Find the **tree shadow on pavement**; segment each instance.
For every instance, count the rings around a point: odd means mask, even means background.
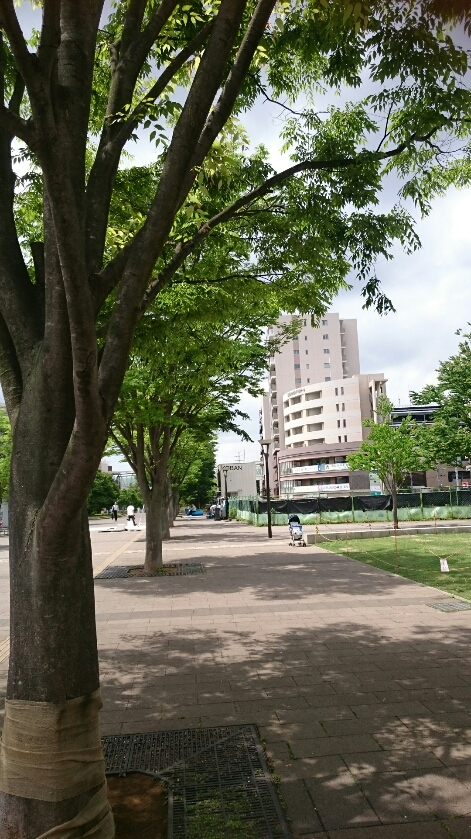
[[[344,621],[309,618],[314,625],[308,628],[299,614],[297,624],[287,627],[275,622],[248,628],[187,626],[116,633],[112,644],[103,637],[100,650],[105,707],[103,717],[105,733],[122,733],[240,723],[257,724],[279,777],[294,836],[388,824],[396,827],[384,837],[417,837],[400,825],[427,822],[424,835],[445,838],[444,823],[464,837],[471,830],[471,742],[471,666],[469,660],[471,633],[468,616],[437,616],[436,626],[425,625],[427,606],[403,609],[411,625],[376,614],[377,628],[358,620]],[[358,835],[348,832],[345,839]]]
[[[165,562],[202,562],[206,567],[206,575],[151,582],[125,579],[96,580],[96,585],[143,598],[161,596],[164,609],[166,595],[172,596],[193,591],[216,596],[237,595],[243,598],[245,594],[264,601],[277,600],[287,601],[323,597],[336,609],[335,598],[342,595],[363,597],[400,595],[413,585],[418,592],[416,584],[373,566],[315,548],[279,550],[269,551],[257,549],[250,554],[230,556],[222,547],[220,553],[206,554],[202,551],[182,553],[176,551],[166,557]],[[120,564],[124,564],[127,558],[125,553],[119,559]],[[134,556],[129,562],[136,562]]]

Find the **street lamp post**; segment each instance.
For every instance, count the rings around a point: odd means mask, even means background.
[[[272,538],[271,509],[270,498],[269,465],[268,461],[269,455],[269,447],[273,440],[271,439],[261,439],[260,442],[265,460],[265,474],[266,486],[267,508],[268,537],[268,538]]]
[[[228,517],[228,495],[227,482],[228,466],[223,466],[222,469],[224,475],[225,493],[225,518],[227,521]]]

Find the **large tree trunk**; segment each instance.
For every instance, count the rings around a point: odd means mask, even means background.
[[[166,513],[166,507],[163,487],[156,482],[150,492],[146,509],[146,543],[145,570],[150,573],[154,572],[163,565],[162,545],[163,537],[163,524]]]
[[[178,514],[179,504],[179,491],[177,487],[172,486],[171,489],[168,512],[169,510],[169,525],[170,527],[174,526],[174,522]]]
[[[78,511],[65,500],[48,520],[42,521],[41,512],[50,487],[59,470],[73,423],[71,408],[57,402],[67,396],[67,388],[62,388],[62,396],[52,393],[53,377],[37,371],[24,394],[14,434],[9,512],[10,520],[10,569],[11,587],[10,662],[6,700],[21,700],[15,707],[17,716],[23,713],[22,701],[60,705],[71,699],[88,698],[99,688],[99,677],[94,604],[94,588],[88,520],[85,505]],[[63,800],[54,801],[0,792],[0,836],[4,839],[33,839],[76,816],[105,782],[104,771],[101,767],[101,777],[95,785]],[[83,451],[85,457],[99,460],[99,454]],[[110,835],[109,829],[96,833],[96,838]],[[77,708],[77,725],[81,725],[80,708]],[[98,722],[98,706],[92,712]]]
[[[169,482],[168,475],[165,482],[164,496],[162,510],[162,539],[165,541],[170,540],[170,508],[171,488]]]

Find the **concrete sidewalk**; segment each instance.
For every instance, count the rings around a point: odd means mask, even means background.
[[[206,521],[178,521],[164,550],[166,562],[202,561],[208,570],[202,576],[96,580],[96,605],[104,703],[103,733],[110,734],[238,723],[256,723],[280,782],[280,789],[295,839],[471,839],[471,664],[470,660],[471,612],[443,614],[429,606],[448,598],[437,591],[314,547],[289,549],[286,528],[277,528],[270,543],[263,528]],[[101,565],[125,546],[125,551],[114,560],[117,565],[143,563],[144,544],[127,533],[93,533],[94,567]],[[4,565],[0,567],[0,605],[5,605]]]
[[[165,561],[203,561],[208,569],[205,576],[155,579],[97,580],[96,595],[104,701],[103,726],[105,734],[250,722],[258,726],[273,765],[295,837],[341,839],[438,839],[471,837],[471,665],[470,661],[471,613],[442,614],[429,606],[446,598],[437,591],[313,547],[290,550],[284,529],[269,544],[265,531],[240,524],[182,521],[174,528],[172,541],[165,546]],[[144,545],[137,542],[116,562],[142,562]],[[94,535],[95,550],[100,535]]]

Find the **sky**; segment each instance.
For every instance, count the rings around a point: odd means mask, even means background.
[[[431,214],[425,219],[417,218],[417,231],[422,243],[421,249],[408,257],[399,246],[395,247],[393,261],[378,263],[377,272],[387,295],[392,299],[396,312],[380,317],[374,310],[365,311],[358,283],[349,291],[343,291],[333,303],[331,310],[339,313],[342,318],[357,318],[361,372],[383,372],[388,379],[387,390],[392,402],[403,405],[409,402],[409,390],[420,390],[425,384],[434,382],[437,365],[456,351],[458,344],[457,329],[466,327],[471,318],[471,285],[469,278],[471,247],[471,189],[459,191],[452,189],[445,196],[435,201]],[[281,126],[281,107],[258,100],[252,111],[243,118],[253,147],[263,142],[269,150],[272,164],[276,167],[287,165],[280,153],[279,131]],[[217,462],[259,459],[259,443],[246,443],[232,433],[218,435]],[[258,416],[260,401],[244,394],[239,408],[250,416],[242,425],[255,442],[258,438]],[[39,10],[33,12],[29,2],[24,2],[19,8],[18,13],[25,31],[41,20]],[[143,137],[132,149],[136,163],[150,160],[152,149]],[[382,201],[385,207],[392,207],[396,200],[396,185],[391,182],[385,184]],[[118,463],[118,459],[108,458],[109,462]]]

